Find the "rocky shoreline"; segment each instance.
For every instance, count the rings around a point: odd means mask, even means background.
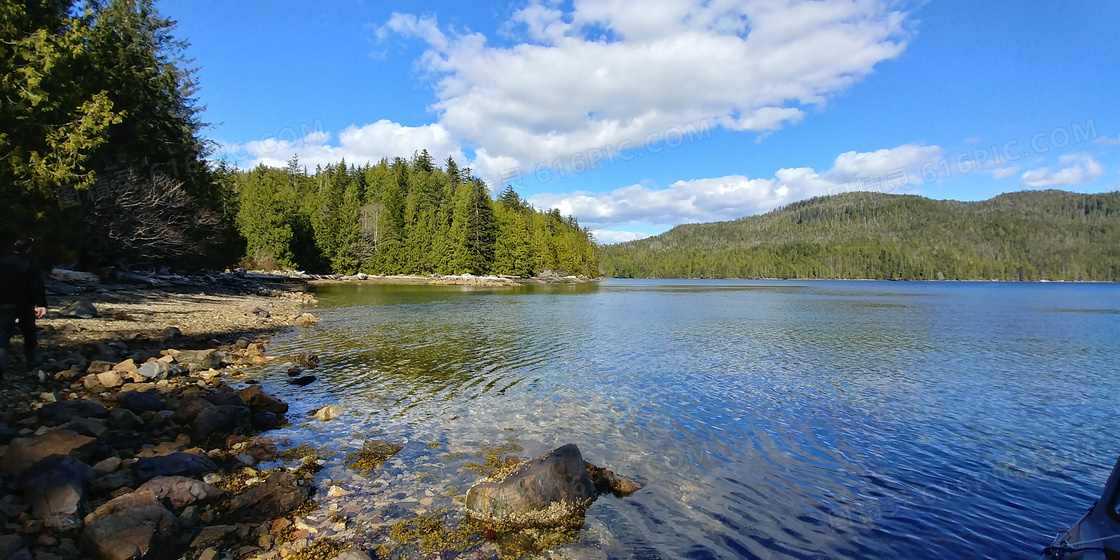
[[[583,461],[571,444],[530,462],[508,454],[521,447],[485,449],[486,463],[470,467],[482,475],[458,514],[421,509],[391,525],[382,522],[380,543],[352,527],[359,506],[343,505],[350,492],[334,484],[317,489],[315,473],[324,467],[330,451],[266,437],[269,430],[288,425],[288,405],[267,392],[245,369],[268,363],[267,338],[293,326],[311,328],[318,320],[301,308],[315,303],[306,279],[240,272],[188,276],[165,274],[102,277],[62,271],[47,281],[54,310],[41,325],[44,364],[26,373],[6,373],[0,401],[0,557],[36,560],[166,558],[213,560],[229,558],[353,560],[432,553],[514,558],[572,541],[583,524],[583,510],[600,492],[626,496],[641,485]],[[372,477],[402,446],[370,438],[344,458],[347,471]],[[308,379],[318,357],[304,353],[289,370],[293,382]],[[319,421],[328,422],[344,411],[330,405],[312,413]],[[519,490],[525,477],[537,481],[528,495]],[[326,510],[314,498],[332,500]]]

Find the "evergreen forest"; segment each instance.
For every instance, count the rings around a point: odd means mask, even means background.
[[[1008,193],[980,202],[939,201],[918,196],[860,192],[808,199],[761,215],[725,222],[682,225],[655,237],[603,247],[600,256],[605,274],[617,277],[873,279],[885,280],[1120,281],[1120,193],[1080,194],[1049,190]]]

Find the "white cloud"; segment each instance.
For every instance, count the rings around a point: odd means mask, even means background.
[[[1020,186],[1032,187],[1073,186],[1093,182],[1103,174],[1103,167],[1087,153],[1082,152],[1062,155],[1059,159],[1059,164],[1073,164],[1054,172],[1050,167],[1038,168],[1024,172],[1020,179]]]
[[[642,232],[626,231],[604,230],[591,230],[596,242],[603,244],[611,244],[637,240],[647,238],[650,235]]]
[[[708,119],[728,129],[769,133],[804,117],[806,107],[823,105],[827,99],[873,71],[875,64],[896,57],[905,49],[904,13],[892,9],[889,0],[826,0],[810,2],[795,0],[726,0],[703,2],[692,0],[575,0],[569,9],[551,1],[533,0],[511,17],[501,34],[520,38],[511,46],[492,46],[482,33],[444,31],[434,17],[395,13],[377,32],[382,39],[395,35],[419,38],[428,44],[418,66],[435,79],[437,120],[456,140],[485,150],[474,167],[484,173],[501,171],[490,160],[534,170],[536,164],[600,146],[612,146],[628,139],[637,148],[648,134]]]
[[[849,152],[839,155],[830,169],[820,173],[808,167],[779,169],[772,178],[750,178],[740,175],[675,182],[666,189],[640,184],[623,187],[607,193],[592,193],[584,192],[534,195],[528,199],[534,206],[559,209],[562,213],[576,216],[582,224],[603,229],[638,223],[661,225],[728,220],[764,212],[788,203],[810,197],[854,190],[881,190],[906,189],[921,180],[919,169],[924,162],[935,161],[944,155],[940,147],[908,144],[894,148],[861,153]]]
[[[385,119],[360,127],[351,126],[340,132],[337,146],[329,145],[330,135],[320,131],[292,140],[274,138],[224,146],[218,151],[231,154],[236,163],[243,167],[253,167],[259,164],[282,168],[293,154],[298,154],[300,163],[312,168],[316,165],[336,163],[344,159],[349,163],[360,165],[379,162],[382,158],[409,157],[414,153],[426,149],[439,163],[450,156],[462,163],[465,159],[456,142],[445,128],[438,124],[408,127]]]
[[[1120,137],[1115,138],[1113,137],[1100,137],[1096,139],[1095,143],[1100,145],[1115,146],[1120,146]]]
[[[997,180],[1001,180],[1008,177],[1013,176],[1021,170],[1021,166],[1011,166],[1007,167],[997,168],[991,170],[993,177]]]

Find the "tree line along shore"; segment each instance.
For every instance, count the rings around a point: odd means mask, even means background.
[[[860,192],[812,198],[761,215],[725,222],[681,225],[656,237],[601,247],[600,258],[605,275],[615,277],[924,280],[1069,281],[1120,281],[1120,193],[1080,194],[1054,190],[1009,193],[979,202],[938,201],[918,196]]]

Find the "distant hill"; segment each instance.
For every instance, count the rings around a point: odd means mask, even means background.
[[[1044,280],[1120,281],[1120,193],[1078,194],[1055,190],[1009,193],[981,202],[938,201],[918,196],[860,192],[808,199],[764,214],[726,222],[682,225],[655,237],[601,247],[601,263],[604,275],[618,277],[885,279],[912,280],[982,280],[1027,281]]]

